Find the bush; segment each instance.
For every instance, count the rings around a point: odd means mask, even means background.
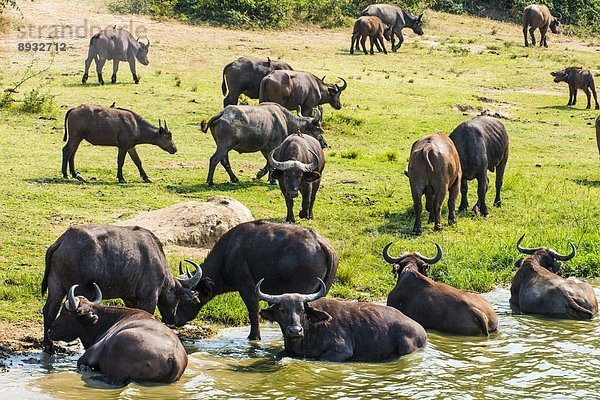
[[[23,101],[23,103],[20,108],[22,112],[32,113],[36,113],[52,111],[54,107],[54,96],[46,94],[40,92],[36,89],[32,89],[26,96]]]

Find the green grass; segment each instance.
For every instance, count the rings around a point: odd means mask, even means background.
[[[431,269],[432,277],[463,289],[485,291],[510,281],[518,255],[514,242],[526,232],[525,246],[547,245],[564,252],[570,240],[578,247],[578,256],[566,264],[569,271],[581,276],[600,276],[600,164],[594,139],[593,120],[598,112],[584,110],[583,92],[576,107],[567,107],[567,85],[553,84],[549,72],[574,64],[600,70],[595,50],[577,39],[549,36],[549,49],[522,48],[519,26],[487,20],[430,12],[422,38],[408,33],[406,41],[398,54],[349,55],[349,29],[325,30],[309,27],[300,31],[237,31],[170,24],[150,24],[152,43],[149,67],[138,65],[141,83],[133,85],[127,66],[122,63],[116,85],[98,86],[93,72],[86,87],[80,84],[87,39],[75,40],[69,52],[58,54],[48,74],[25,84],[14,98],[18,99],[43,83],[45,93],[53,96],[57,109],[41,115],[58,119],[49,121],[20,111],[18,102],[0,112],[0,193],[0,318],[13,322],[39,318],[44,299],[40,293],[45,250],[71,223],[108,223],[131,217],[141,210],[157,209],[183,201],[207,199],[215,195],[228,195],[247,205],[255,217],[283,222],[286,207],[278,188],[251,179],[265,161],[259,154],[230,154],[231,163],[242,183],[229,185],[225,171],[218,166],[213,189],[205,185],[208,161],[215,147],[211,136],[200,132],[199,123],[220,111],[222,100],[220,86],[222,66],[243,54],[285,59],[296,69],[309,70],[332,81],[339,75],[349,80],[348,90],[342,94],[343,109],[338,112],[325,105],[325,137],[330,145],[323,179],[314,210],[315,220],[300,222],[329,238],[341,258],[333,296],[373,300],[384,298],[395,283],[389,267],[380,257],[382,246],[393,240],[392,254],[416,250],[428,255],[435,251],[435,241],[445,250],[444,258]],[[413,220],[412,202],[407,178],[403,174],[413,141],[437,131],[448,133],[468,117],[452,109],[457,104],[500,110],[511,118],[503,120],[509,133],[511,144],[501,209],[492,207],[494,174],[490,174],[490,219],[461,214],[456,225],[437,233],[424,221],[423,236],[411,236]],[[85,102],[109,106],[114,100],[117,106],[131,108],[153,122],[166,118],[180,152],[172,156],[153,146],[140,146],[138,151],[153,184],[143,184],[131,160],[126,161],[124,172],[127,184],[116,183],[116,149],[81,145],[75,163],[89,184],[63,179],[60,172],[64,111]],[[246,312],[237,294],[218,297],[203,310],[199,318],[233,325],[246,321]],[[31,54],[16,51],[0,46],[0,87],[8,87],[29,65]],[[173,271],[184,254],[168,254]],[[470,204],[475,204],[475,183],[470,184]],[[103,77],[110,77],[112,65],[106,64]],[[489,35],[493,27],[499,27],[496,35]]]

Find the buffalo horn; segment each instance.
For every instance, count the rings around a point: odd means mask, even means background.
[[[74,284],[76,285],[71,286],[71,287],[68,293],[67,300],[65,303],[65,306],[68,311],[75,311],[79,305],[79,298],[75,297],[74,293],[76,288],[80,285]]]
[[[150,44],[150,42],[148,38],[146,38],[147,42],[146,46],[148,47]]]
[[[324,75],[321,79],[322,82],[324,83],[326,75],[325,77]]]
[[[318,121],[321,121],[322,119],[322,113],[320,109],[318,108],[316,108],[314,109],[315,115],[314,119]]]
[[[311,294],[302,296],[302,301],[305,302],[309,302],[314,301],[320,298],[325,296],[327,292],[327,289],[325,283],[319,278],[317,278],[320,284],[320,290],[316,293]]]
[[[193,277],[192,276],[192,274],[190,272],[188,267],[186,265],[186,271],[184,272],[182,265],[182,261],[180,261],[179,266],[179,274],[180,276],[185,275],[189,278]]]
[[[270,304],[276,304],[280,303],[281,299],[281,295],[271,295],[263,293],[260,288],[261,285],[264,280],[264,278],[263,278],[256,284],[255,289],[256,293],[259,300],[262,300],[267,302]]]
[[[311,172],[315,170],[318,166],[320,162],[320,158],[319,157],[314,151],[309,149],[309,152],[313,154],[315,156],[316,160],[317,161],[309,165],[305,164],[302,164],[306,167],[302,170],[305,172]]]
[[[168,128],[166,119],[162,121],[164,122],[164,127],[165,131],[169,132],[168,131]]]
[[[389,247],[394,243],[390,242],[386,245],[385,245],[382,251],[384,260],[389,263],[394,264],[398,263],[404,258],[410,254],[406,252],[405,252],[400,255],[399,257],[395,257],[391,256],[388,252]]]
[[[437,263],[442,257],[443,253],[441,247],[436,242],[435,245],[437,249],[437,255],[432,258],[427,258],[422,255],[418,252],[415,252],[414,255],[421,259],[423,261],[430,265],[433,264]]]
[[[277,149],[282,145],[280,145],[269,153],[268,159],[269,165],[275,169],[283,171],[289,170],[293,168],[296,168],[304,172],[311,172],[315,170],[318,166],[320,162],[318,155],[311,150],[309,150],[316,158],[316,163],[308,164],[303,163],[299,161],[294,160],[290,160],[281,162],[274,159],[274,154]]]
[[[553,249],[549,249],[549,254],[554,258],[557,260],[563,261],[567,261],[571,259],[575,256],[576,252],[575,245],[574,247],[573,243],[569,242],[570,245],[572,250],[570,254],[566,255],[562,255],[558,253],[554,250]]]
[[[298,105],[297,108],[297,112],[298,116],[302,116],[302,109],[301,105]]]
[[[202,270],[200,266],[193,261],[185,258],[185,261],[195,267],[195,271],[194,271],[193,275],[187,278],[177,277],[178,281],[184,286],[188,288],[195,288],[200,281],[202,277]],[[189,270],[187,275],[189,276]]]
[[[529,255],[533,254],[538,250],[542,248],[529,248],[521,247],[521,243],[523,239],[525,236],[525,234],[523,234],[517,242],[517,248],[519,251],[520,252],[524,254],[529,254]]]
[[[160,119],[158,120],[159,124],[159,128],[162,128],[161,121]]]
[[[341,87],[337,84],[335,84],[336,88],[340,91],[342,91],[346,89],[348,85],[345,79],[338,77],[344,83]]]
[[[102,298],[102,293],[98,285],[94,282],[91,284],[94,286],[95,292],[95,298],[92,302],[95,304],[99,304],[101,302]]]

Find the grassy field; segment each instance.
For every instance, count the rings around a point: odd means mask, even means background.
[[[231,163],[242,183],[229,185],[225,171],[218,166],[213,189],[204,185],[210,155],[215,147],[211,136],[200,132],[199,123],[222,109],[221,76],[222,66],[243,54],[287,60],[296,69],[310,71],[333,82],[338,75],[348,79],[349,89],[342,94],[343,110],[337,111],[325,106],[325,137],[329,144],[323,182],[314,208],[315,221],[300,221],[329,238],[341,258],[333,296],[362,299],[383,299],[394,285],[393,275],[379,253],[384,245],[393,240],[392,252],[416,251],[432,255],[438,242],[446,255],[430,272],[436,279],[464,289],[482,291],[510,282],[518,255],[514,242],[525,232],[527,246],[547,245],[565,253],[571,240],[579,250],[576,258],[566,264],[569,272],[583,277],[600,275],[600,165],[593,126],[597,111],[585,111],[585,95],[580,92],[577,107],[567,107],[567,85],[554,84],[548,72],[575,65],[599,71],[598,42],[550,35],[548,49],[523,48],[520,27],[491,20],[429,12],[421,38],[407,32],[404,46],[397,54],[349,55],[350,28],[325,30],[310,26],[288,31],[238,31],[150,20],[141,16],[111,16],[101,2],[54,1],[22,3],[23,21],[14,15],[12,24],[91,24],[99,25],[146,26],[151,42],[149,67],[138,65],[141,83],[134,86],[127,65],[122,62],[116,85],[97,86],[95,72],[90,71],[89,85],[80,85],[89,37],[67,37],[68,50],[54,55],[17,51],[18,42],[37,40],[12,31],[0,34],[0,88],[13,87],[33,61],[33,70],[43,69],[53,59],[49,71],[25,83],[13,97],[18,100],[34,88],[55,97],[52,111],[30,114],[20,111],[20,102],[0,111],[0,193],[0,320],[7,322],[40,321],[44,299],[40,293],[45,250],[69,225],[88,222],[107,223],[131,217],[142,210],[157,209],[182,201],[205,200],[215,195],[228,195],[244,203],[257,218],[283,222],[286,207],[278,187],[251,180],[264,161],[259,154],[230,154]],[[424,222],[423,236],[412,236],[413,212],[408,180],[403,174],[412,142],[437,130],[448,134],[464,120],[481,108],[501,114],[510,137],[510,150],[501,209],[491,207],[490,219],[460,213],[457,224],[438,233]],[[77,168],[91,183],[63,179],[60,172],[64,112],[84,102],[109,106],[113,101],[155,122],[166,117],[179,151],[174,157],[150,145],[137,149],[153,184],[143,183],[129,158],[124,169],[126,184],[116,183],[116,148],[97,148],[83,143],[76,156]],[[247,314],[237,294],[216,298],[199,316],[212,322],[243,323]],[[173,269],[184,254],[168,254]],[[108,82],[113,65],[106,63],[103,75]],[[475,203],[476,185],[470,184],[470,204]]]

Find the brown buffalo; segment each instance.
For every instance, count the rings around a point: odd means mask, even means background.
[[[434,281],[427,276],[431,265],[439,261],[442,256],[442,250],[437,243],[437,255],[432,258],[427,258],[418,253],[404,253],[398,257],[389,256],[388,250],[392,243],[388,243],[383,250],[383,258],[392,265],[392,270],[397,279],[396,287],[388,294],[387,305],[398,309],[427,329],[433,329],[445,332],[464,335],[486,335],[497,330],[498,322],[496,314],[492,306],[480,295],[460,290],[446,284]]]
[[[598,303],[592,286],[586,283],[571,279],[562,278],[562,264],[558,261],[568,261],[576,255],[575,247],[570,243],[572,251],[567,255],[562,255],[547,247],[531,248],[520,247],[525,234],[517,241],[517,247],[520,252],[530,256],[519,260],[515,264],[518,269],[512,281],[510,303],[513,308],[523,313],[539,314],[556,318],[583,319],[590,319],[598,314]]]
[[[593,75],[589,70],[583,69],[580,67],[570,67],[563,70],[549,73],[554,77],[554,83],[565,82],[569,85],[569,101],[567,106],[575,105],[577,98],[577,90],[580,89],[586,93],[587,99],[587,104],[586,109],[591,109],[591,94],[593,94],[595,102],[595,108],[600,109],[598,102]]]
[[[448,203],[449,214],[448,221],[450,225],[456,223],[455,208],[456,201],[460,187],[461,177],[461,167],[458,153],[452,141],[446,136],[439,132],[416,141],[412,146],[408,169],[404,172],[409,178],[415,214],[415,220],[413,233],[422,234],[421,217],[422,207],[421,198],[424,193],[426,197],[426,209],[429,213],[429,222],[435,222],[435,230],[441,230],[441,213],[442,203],[446,196],[447,191],[450,191]]]
[[[364,53],[368,55],[365,44],[367,37],[370,39],[370,54],[374,54],[373,46],[377,46],[378,51],[383,51],[387,55],[384,40],[382,39],[391,40],[390,28],[381,21],[378,17],[372,16],[362,16],[355,21],[350,50],[350,54],[354,54],[354,48],[356,45],[356,50],[359,51],[359,39]]]
[[[544,46],[547,47],[547,40],[546,36],[548,28],[554,33],[556,34],[560,33],[560,23],[558,18],[552,16],[550,11],[546,5],[531,5],[524,8],[523,31],[525,46],[529,46],[527,35],[528,28],[533,46],[536,44],[534,33],[536,29],[539,29],[541,35],[540,42],[540,46]]]

